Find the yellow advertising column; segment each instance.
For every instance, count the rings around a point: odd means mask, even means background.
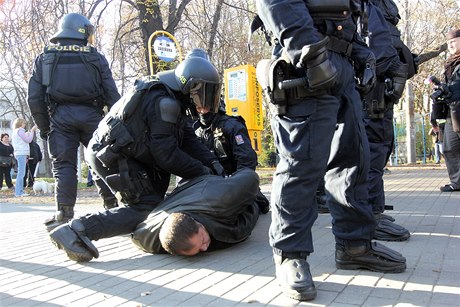
[[[256,70],[254,66],[250,65],[243,65],[224,70],[225,93],[226,109],[227,114],[237,116],[237,115],[241,116],[245,119],[252,145],[255,151],[260,155],[262,148],[261,139],[261,133],[263,129],[262,95],[262,90],[258,83],[256,76]]]

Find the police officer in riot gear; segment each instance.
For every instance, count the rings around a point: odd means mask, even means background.
[[[215,107],[197,107],[197,111],[199,119],[194,123],[193,127],[197,136],[201,141],[208,148],[217,156],[227,175],[231,175],[238,170],[244,168],[250,168],[255,170],[257,166],[257,155],[252,147],[247,128],[244,119],[240,116],[230,116],[226,114],[225,107],[222,99],[217,112]],[[263,214],[269,212],[269,202],[259,189],[255,201]]]
[[[332,228],[336,243],[335,261],[338,269],[365,269],[382,272],[403,272],[406,267],[406,259],[400,254],[376,242],[371,242],[375,225],[372,209],[367,200],[367,179],[369,152],[366,134],[361,119],[361,99],[356,89],[354,68],[350,62],[352,60],[357,72],[358,88],[364,94],[372,89],[375,72],[375,58],[358,34],[356,29],[366,30],[365,17],[362,1],[325,1],[258,0],[256,4],[259,16],[268,30],[272,31],[281,48],[280,57],[258,63],[258,79],[270,99],[276,113],[271,123],[280,160],[274,174],[271,204],[272,221],[269,232],[270,245],[273,249],[277,280],[286,296],[299,300],[313,300],[317,295],[306,257],[313,251],[311,228],[317,217],[315,194],[320,179],[324,176],[326,189],[331,196],[327,200],[332,217]]]
[[[56,180],[56,214],[44,223],[49,231],[73,218],[77,192],[77,174],[78,148],[81,142],[86,147],[104,113],[103,108],[109,108],[120,98],[106,58],[90,45],[94,37],[94,27],[86,17],[76,13],[71,13],[64,16],[59,25],[59,29],[50,39],[51,44],[36,58],[32,75],[29,82],[28,95],[28,103],[33,117],[40,130],[40,134],[43,139],[48,141],[48,147],[52,160],[53,174]],[[117,205],[116,198],[101,180],[97,180],[99,192],[104,200],[104,207],[113,207]]]
[[[394,141],[393,118],[393,108],[398,102],[402,95],[407,79],[415,73],[414,68],[410,70],[413,65],[413,57],[410,52],[407,60],[402,53],[403,45],[396,24],[399,20],[398,9],[392,0],[371,0],[368,6],[369,16],[369,29],[370,33],[369,46],[375,55],[377,60],[376,70],[377,74],[377,80],[375,88],[369,93],[363,96],[364,121],[370,149],[370,167],[368,176],[369,194],[369,202],[372,206],[377,225],[374,233],[374,239],[389,241],[404,241],[410,237],[409,231],[400,225],[396,224],[391,216],[383,214],[385,207],[385,199],[383,179],[384,168],[387,163],[393,148]]]
[[[203,106],[197,106],[196,110],[199,119],[193,123],[193,128],[197,136],[204,145],[213,153],[218,157],[220,164],[224,167],[225,174],[230,175],[243,168],[250,168],[255,170],[257,166],[257,155],[252,147],[249,135],[244,119],[240,116],[230,116],[226,114],[225,103],[222,97],[215,105]],[[259,189],[255,202],[259,207],[262,213],[267,213],[269,210],[269,202]],[[195,57],[199,57],[208,60],[210,59],[206,51],[200,48],[195,48],[187,53],[186,58]]]
[[[186,109],[194,106],[215,104],[220,97],[221,85],[217,70],[209,61],[199,58],[191,58],[180,63],[176,69],[162,72],[152,78],[136,81],[135,90],[128,93],[119,100],[101,122],[94,134],[86,151],[86,158],[95,173],[106,182],[126,206],[114,208],[107,211],[81,217],[57,228],[49,234],[51,239],[60,249],[64,249],[70,259],[77,261],[88,261],[99,255],[91,241],[132,232],[164,198],[170,181],[170,175],[174,174],[186,179],[212,173],[211,169],[222,169],[215,156],[211,154],[207,148],[199,142],[190,126],[186,125],[185,117]]]

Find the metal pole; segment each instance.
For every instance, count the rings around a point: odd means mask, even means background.
[[[427,156],[426,149],[426,143],[425,126],[425,117],[426,116],[422,115],[422,130],[423,148],[423,164],[426,164],[426,154]]]
[[[397,131],[396,118],[393,118],[393,122],[394,136],[394,159],[393,166],[397,166],[398,164],[398,146]]]

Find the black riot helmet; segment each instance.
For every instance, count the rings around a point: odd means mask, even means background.
[[[57,43],[61,39],[74,39],[81,40],[87,42],[89,37],[93,35],[95,31],[94,27],[89,20],[85,17],[77,13],[69,13],[62,18],[59,24],[59,30],[51,37],[50,42],[53,43]]]
[[[180,63],[175,70],[166,71],[158,73],[159,79],[171,88],[172,90],[180,92],[183,94],[189,94],[191,100],[196,107],[208,108],[211,112],[216,113],[218,109],[222,83],[221,84],[218,72],[212,63],[207,60],[200,57],[192,56]]]
[[[185,58],[187,59],[191,57],[197,57],[205,59],[209,61],[210,60],[209,57],[208,53],[203,49],[201,48],[193,48],[187,53]]]

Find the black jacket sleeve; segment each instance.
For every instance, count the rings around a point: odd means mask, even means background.
[[[246,126],[237,119],[229,116],[224,125],[224,133],[226,137],[227,141],[231,147],[233,158],[236,165],[236,169],[238,170],[246,167],[255,170],[257,166],[257,155],[252,147],[249,135]]]
[[[49,132],[50,128],[50,123],[47,104],[45,98],[46,87],[42,85],[42,69],[43,53],[36,58],[34,63],[32,75],[29,80],[28,89],[28,96],[27,101],[33,118],[35,123],[41,131],[41,133],[45,133]]]
[[[119,100],[121,96],[118,91],[109,66],[108,62],[104,56],[100,53],[101,71],[102,87],[103,87],[105,99],[105,103],[109,109]]]
[[[179,176],[188,179],[209,173],[200,161],[196,160],[180,148],[180,139],[183,134],[184,124],[183,114],[181,113],[180,102],[166,95],[155,99],[155,101],[149,101],[151,98],[150,93],[146,97],[146,114],[150,132],[149,139],[151,153],[160,168],[168,172]],[[168,115],[162,114],[166,113],[167,111]]]

